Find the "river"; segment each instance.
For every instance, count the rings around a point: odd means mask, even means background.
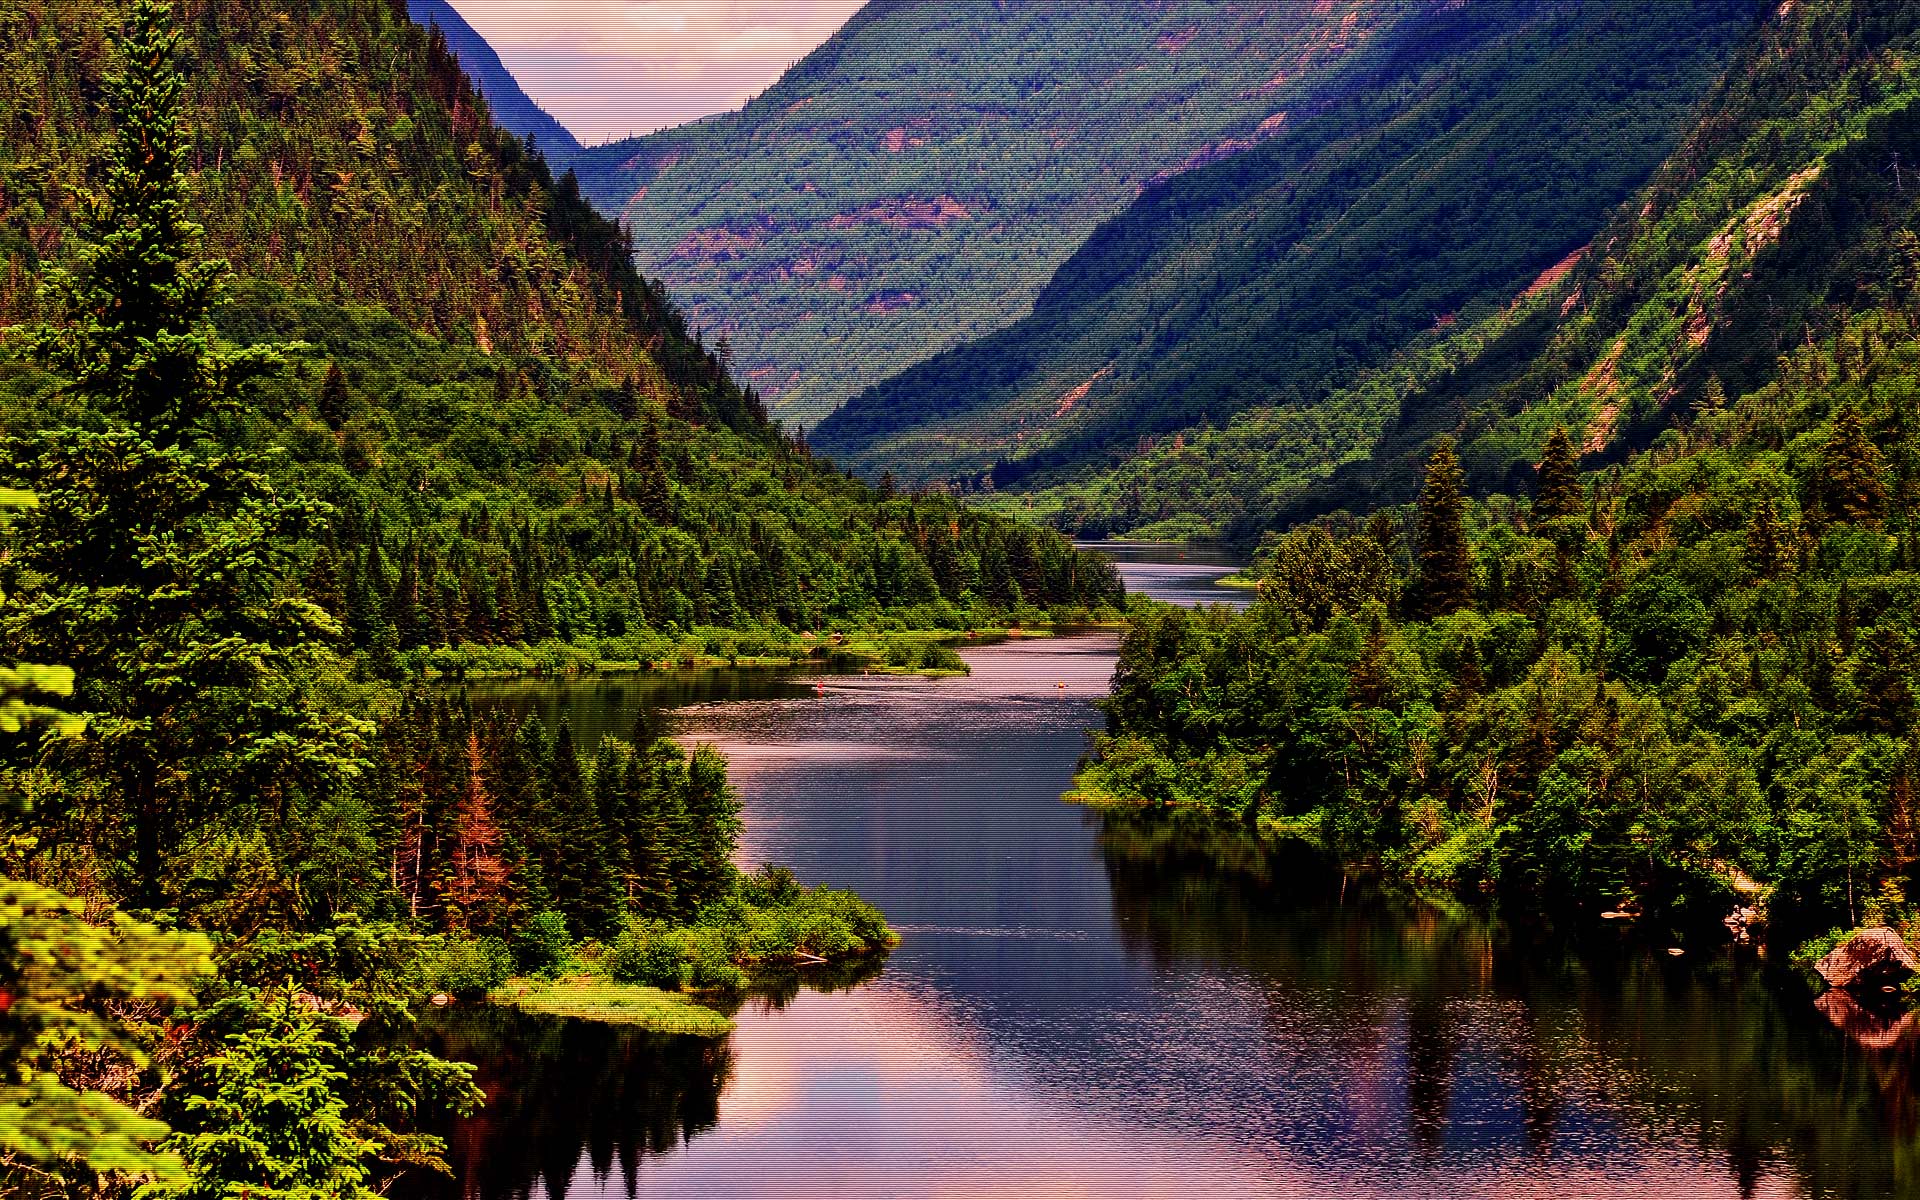
[[[581,737],[628,732],[641,712],[659,707],[673,736],[722,748],[747,807],[742,863],[787,862],[804,880],[853,887],[882,906],[905,940],[880,969],[746,1001],[730,1038],[710,1043],[483,1010],[444,1017],[435,1044],[479,1063],[490,1107],[453,1130],[454,1196],[569,1197],[1810,1196],[1891,1196],[1920,1192],[1920,1119],[1907,1052],[1865,1052],[1840,1037],[1793,986],[1732,955],[1682,959],[1606,941],[1574,952],[1533,947],[1466,907],[1375,893],[1305,852],[1189,820],[1107,818],[1060,802],[1113,667],[1114,635],[1100,634],[967,648],[970,678],[828,677],[729,671],[518,686],[494,697],[566,717]],[[1245,598],[1212,583],[1232,562],[1132,546],[1116,556],[1132,588],[1180,600]]]

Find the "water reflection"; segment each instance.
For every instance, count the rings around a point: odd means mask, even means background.
[[[1231,549],[1214,546],[1187,546],[1164,543],[1110,541],[1080,544],[1083,549],[1095,549],[1113,561],[1127,590],[1169,603],[1190,606],[1219,604],[1235,609],[1247,608],[1255,594],[1249,589],[1224,587],[1218,581],[1241,571],[1246,560]]]

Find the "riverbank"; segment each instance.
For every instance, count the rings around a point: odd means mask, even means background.
[[[724,645],[696,652],[683,645],[670,654],[656,657],[604,656],[595,649],[558,641],[515,646],[469,644],[416,651],[402,657],[400,672],[403,676],[442,682],[652,674],[674,670],[730,668],[791,668],[840,660],[857,660],[866,672],[939,678],[966,674],[965,664],[955,656],[931,656],[925,651],[938,647],[949,651],[1005,641],[1041,639],[1084,630],[1125,628],[1125,617],[1090,619],[967,629],[912,629],[896,631],[860,631],[852,634],[802,635],[780,652],[744,652]],[[915,660],[897,661],[901,645],[922,650]]]
[[[553,979],[515,978],[488,994],[488,1003],[538,1015],[574,1018],[611,1024],[635,1026],[652,1032],[713,1038],[733,1032],[734,1022],[722,1013],[697,1003],[686,995],[650,986],[617,983],[599,975],[582,974]]]

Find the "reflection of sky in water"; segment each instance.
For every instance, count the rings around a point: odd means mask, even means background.
[[[638,1166],[638,1193],[644,1196],[1714,1196],[1742,1195],[1727,1161],[1727,1126],[1746,1122],[1742,1078],[1699,1048],[1751,1037],[1738,1001],[1676,988],[1644,972],[1602,986],[1587,974],[1514,982],[1528,969],[1477,925],[1423,910],[1346,907],[1335,877],[1272,878],[1235,888],[1177,859],[1131,861],[1094,814],[1061,803],[1112,667],[1112,634],[967,650],[971,677],[932,681],[880,676],[828,677],[824,691],[761,684],[760,700],[693,703],[670,716],[674,737],[720,746],[747,804],[742,864],[784,861],[805,880],[855,888],[882,906],[907,938],[875,981],[843,995],[803,992],[784,1009],[752,1001],[739,1015],[718,1124]],[[1797,1195],[1781,1135],[1743,1158],[1748,1195]],[[568,1197],[627,1195],[623,1173],[599,1174],[580,1156]],[[1768,1035],[1835,1048],[1766,1010]]]
[[[1238,571],[1246,562],[1229,551],[1212,546],[1171,546],[1150,542],[1091,542],[1082,544],[1085,549],[1097,550],[1112,560],[1128,590],[1171,604],[1223,604],[1230,608],[1245,608],[1254,601],[1252,589],[1221,587],[1219,581]]]

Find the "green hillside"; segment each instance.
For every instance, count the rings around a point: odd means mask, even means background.
[[[1472,486],[1481,493],[1509,488],[1529,479],[1549,426],[1562,420],[1580,432],[1583,447],[1598,458],[1641,444],[1701,400],[1713,379],[1734,396],[1780,378],[1784,356],[1847,321],[1914,254],[1906,192],[1911,190],[1916,10],[1906,4],[1812,5],[1769,20],[1706,99],[1683,140],[1642,191],[1597,230],[1591,248],[1496,313],[1421,338],[1407,351],[1315,404],[1259,405],[1213,428],[1188,429],[1107,470],[1001,502],[1090,533],[1157,527],[1192,535],[1252,538],[1260,531],[1341,508],[1360,510],[1410,500],[1427,447],[1440,432],[1456,434]]]
[[[1211,0],[1075,5],[1026,0],[876,0],[741,112],[589,151],[572,162],[590,198],[632,230],[642,271],[665,280],[699,326],[728,337],[737,366],[780,417],[813,425],[847,397],[943,349],[1012,323],[1091,231],[1159,176],[1242,152],[1318,109],[1343,83],[1342,63],[1431,6],[1423,0],[1355,0],[1257,5]]]
[[[630,268],[624,236],[499,129],[444,48],[383,0],[328,0],[290,21],[262,7],[202,12],[187,32],[193,212],[239,275],[218,323],[235,342],[299,341],[290,370],[261,382],[253,408],[227,432],[244,445],[284,447],[286,480],[333,509],[327,530],[305,550],[307,586],[389,670],[406,661],[449,666],[526,661],[481,653],[488,646],[547,645],[546,660],[654,661],[710,654],[794,653],[797,633],[879,621],[952,628],[996,625],[1016,608],[1084,607],[1117,597],[1111,574],[1050,535],[964,514],[941,497],[887,499],[826,469],[774,432],[714,355],[694,342],[674,305]],[[0,145],[0,324],[41,315],[34,276],[63,259],[103,126],[97,103],[108,9],[51,3],[1,15],[4,145]],[[18,362],[0,364],[0,402],[13,429],[74,416],[51,378]]]
[[[1259,601],[1247,616],[1170,614],[1136,624],[1124,647],[1100,762],[1081,781],[1095,799],[1205,806],[1304,830],[1389,874],[1509,897],[1528,913],[1627,916],[1652,935],[1722,941],[1729,912],[1785,951],[1828,930],[1887,924],[1913,934],[1920,749],[1913,736],[1920,671],[1920,440],[1920,190],[1908,167],[1920,153],[1920,7],[1904,0],[1837,1],[1782,9],[1737,60],[1671,158],[1575,269],[1529,302],[1437,344],[1347,397],[1386,412],[1373,452],[1311,485],[1282,492],[1270,520],[1351,508],[1269,537],[1259,554]],[[1187,446],[1203,456],[1239,452],[1283,419],[1263,411]],[[1191,498],[1227,512],[1217,488]],[[1167,457],[1136,481],[1167,480]]]
[[[1480,321],[1589,240],[1603,221],[1663,160],[1757,12],[1746,0],[1601,5],[1508,0],[1493,4],[1424,6],[1337,62],[1327,102],[1292,118],[1275,138],[1229,161],[1182,174],[1148,191],[1063,265],[1023,322],[928,362],[854,399],[815,431],[815,447],[862,470],[888,467],[912,480],[977,476],[990,469],[999,487],[1070,468],[1117,463],[1145,450],[1144,439],[1224,420],[1259,403],[1309,410],[1428,333]],[[1344,440],[1310,421],[1282,436]]]

